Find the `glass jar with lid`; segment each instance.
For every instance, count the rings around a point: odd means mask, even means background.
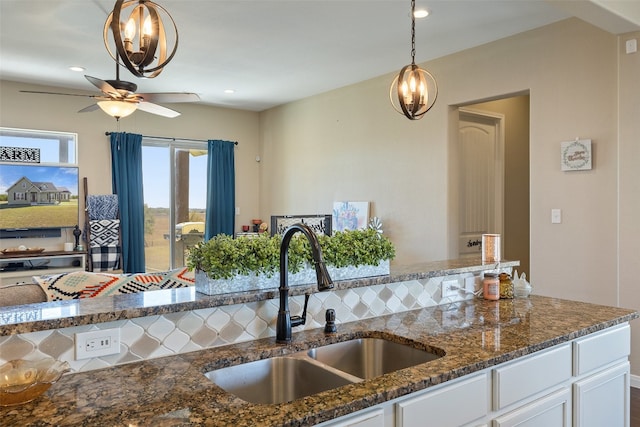
[[[500,297],[500,290],[499,279],[498,274],[494,273],[485,273],[483,280],[483,295],[484,299],[491,300],[498,300]]]

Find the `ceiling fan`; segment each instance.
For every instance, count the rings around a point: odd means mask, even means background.
[[[194,93],[169,92],[163,93],[136,93],[137,88],[136,84],[119,79],[118,67],[115,80],[104,80],[86,75],[84,77],[103,93],[99,95],[89,95],[23,90],[19,92],[27,93],[46,94],[90,97],[98,102],[79,111],[80,113],[94,111],[100,108],[108,114],[117,119],[128,116],[137,109],[153,114],[170,118],[180,116],[179,112],[155,103],[179,103],[196,102],[200,100],[199,96]]]

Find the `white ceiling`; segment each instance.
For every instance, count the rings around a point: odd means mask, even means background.
[[[120,79],[135,82],[141,92],[196,92],[205,104],[257,111],[396,71],[410,62],[410,0],[157,0],[173,17],[178,27],[180,43],[175,57],[156,79],[138,79],[122,68]],[[115,0],[0,0],[0,79],[45,85],[96,93],[82,73],[103,79],[115,79],[115,63],[106,51],[102,38],[104,22],[115,4]],[[614,33],[640,30],[640,0],[417,0],[416,8],[429,8],[431,16],[416,22],[416,62],[426,61],[574,16],[578,17]],[[72,72],[68,68],[73,65],[86,67],[85,73]],[[235,94],[225,94],[224,89],[236,89]]]

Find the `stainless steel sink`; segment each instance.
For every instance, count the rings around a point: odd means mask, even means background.
[[[362,338],[316,348],[308,351],[310,357],[322,363],[360,378],[367,379],[441,358],[444,352],[440,355],[406,345],[378,338]]]
[[[210,371],[204,375],[221,388],[247,402],[269,404],[288,402],[293,400],[352,383],[352,381],[308,360],[292,357],[276,357]]]
[[[219,387],[245,401],[258,404],[273,404],[287,402],[402,369],[435,360],[445,355],[443,350],[427,351],[379,338],[362,338],[328,345],[286,356],[275,357],[218,369],[205,373],[206,377]]]

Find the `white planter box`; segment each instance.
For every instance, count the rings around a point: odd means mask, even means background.
[[[204,294],[211,295],[278,288],[280,280],[279,271],[270,277],[263,275],[237,275],[233,278],[229,279],[211,279],[202,271],[196,269],[195,276],[195,283],[196,291]],[[355,267],[351,266],[338,268],[327,264],[327,269],[333,281],[385,275],[389,275],[389,260],[384,260],[376,266],[367,265]],[[316,274],[314,268],[308,267],[297,273],[290,273],[288,282],[289,286],[312,284],[316,283]]]

